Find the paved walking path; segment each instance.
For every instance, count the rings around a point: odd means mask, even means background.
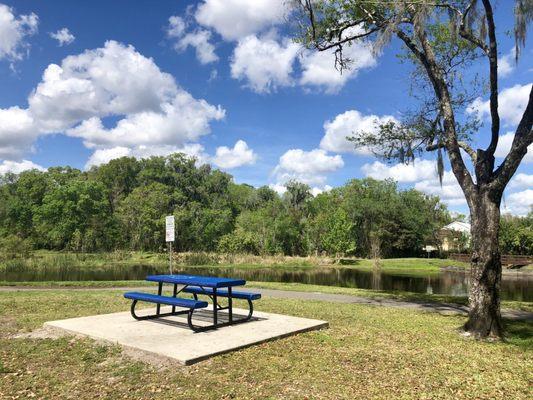
[[[436,312],[445,315],[459,314],[464,315],[468,313],[468,307],[463,305],[445,303],[414,301],[405,301],[382,298],[369,298],[351,295],[314,292],[308,292],[253,288],[253,292],[258,292],[266,297],[286,299],[310,300],[357,304],[364,304],[376,306],[396,307],[406,309],[412,309],[417,311]],[[0,291],[40,291],[65,290],[82,291],[105,290],[146,290],[151,288],[145,287],[89,287],[85,288],[67,287],[53,287],[47,288],[25,287],[7,287],[0,287]],[[502,316],[507,319],[533,321],[533,313],[520,310],[502,309]]]

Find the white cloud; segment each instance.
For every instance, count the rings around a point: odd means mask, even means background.
[[[336,116],[332,121],[325,121],[324,126],[325,134],[320,143],[320,148],[330,151],[340,153],[352,153],[362,155],[370,155],[371,151],[367,147],[355,148],[353,143],[346,139],[347,136],[354,136],[359,132],[377,133],[377,127],[381,124],[396,120],[391,116],[364,115],[356,110],[350,110]]]
[[[333,189],[332,188],[330,185],[324,185],[322,188],[318,187],[312,187],[311,190],[311,194],[315,197],[319,194],[326,192],[328,192]]]
[[[371,164],[366,164],[361,167],[366,176],[372,177],[376,179],[384,179],[391,178],[396,181],[402,183],[415,183],[414,188],[429,195],[437,195],[445,203],[451,206],[465,205],[466,201],[464,195],[455,177],[451,171],[445,171],[443,176],[442,187],[439,181],[437,173],[436,162],[429,160],[417,159],[414,164],[405,165],[399,164],[389,166],[380,162],[375,162]]]
[[[513,126],[518,125],[526,107],[528,102],[532,84],[528,84],[522,85],[518,84],[503,90],[499,93],[499,113],[500,117],[506,126]],[[479,97],[472,102],[472,104],[466,109],[469,114],[477,113],[480,118],[490,118],[490,104],[488,100],[484,101]]]
[[[217,79],[218,75],[218,70],[214,69],[212,69],[209,78],[207,81],[209,83]]]
[[[523,191],[519,192],[512,193],[506,196],[502,212],[508,212],[517,215],[525,215],[532,210],[533,202],[533,189],[528,189]]]
[[[177,85],[172,75],[162,72],[152,59],[144,57],[133,48],[110,40],[103,47],[65,58],[60,65],[50,64],[45,70],[42,80],[28,98],[29,109],[12,108],[0,110],[0,158],[9,159],[19,158],[30,149],[32,142],[40,135],[57,132],[82,138],[87,147],[103,150],[124,147],[129,149],[134,153],[144,146],[181,148],[210,132],[210,122],[224,118],[225,112],[220,106],[214,106],[203,100],[196,99]],[[110,127],[102,119],[109,117],[117,118],[116,126]]]
[[[234,79],[244,80],[249,88],[258,93],[267,93],[275,90],[279,86],[289,86],[293,84],[293,80],[291,76],[293,69],[293,64],[300,47],[288,39],[283,39],[281,44],[273,37],[265,37],[259,38],[253,35],[240,40],[234,51],[231,63],[231,74]]]
[[[206,64],[217,61],[218,57],[215,52],[215,46],[210,42],[211,36],[211,32],[203,29],[198,29],[193,32],[185,33],[187,25],[181,17],[177,16],[171,16],[169,19],[169,25],[167,28],[167,36],[170,38],[175,39],[174,48],[177,52],[183,52],[190,46],[195,49],[197,58],[201,64]]]
[[[208,156],[204,151],[204,147],[197,143],[190,143],[180,147],[168,145],[154,146],[139,145],[131,148],[118,146],[113,148],[97,149],[91,156],[86,164],[85,168],[88,169],[93,166],[96,166],[107,163],[112,160],[123,157],[134,157],[139,159],[146,158],[153,156],[167,156],[174,153],[183,153],[189,156],[197,158],[197,164],[204,164],[208,162]]]
[[[501,158],[505,158],[509,152],[511,148],[514,137],[514,132],[509,132],[500,136],[498,141],[498,145],[495,152],[495,157]],[[528,149],[526,154],[522,160],[523,163],[529,163],[533,162],[533,145],[529,145]]]
[[[23,15],[15,16],[13,8],[0,3],[0,59],[6,59],[13,61],[22,59],[29,49],[29,45],[26,41],[27,37],[33,35],[37,32],[38,22],[38,18],[36,14],[32,13],[28,15]]]
[[[169,25],[167,29],[167,36],[171,38],[177,38],[181,37],[184,33],[186,28],[186,24],[185,22],[181,17],[177,16],[170,16],[168,22],[169,20]]]
[[[38,134],[34,121],[31,115],[27,110],[16,107],[12,107],[7,109],[0,109],[0,158],[19,159],[31,146]]]
[[[66,131],[68,135],[82,138],[88,148],[116,146],[130,147],[140,145],[179,145],[196,140],[210,132],[210,121],[224,119],[225,111],[221,108],[210,105],[204,100],[196,100],[189,93],[179,89],[179,91],[171,101],[161,104],[161,112],[148,110],[130,114],[118,121],[114,128],[106,129],[103,125],[101,119],[95,117],[85,120],[78,126]]]
[[[515,175],[510,182],[508,187],[511,188],[533,188],[533,174],[530,174],[520,173],[516,175]]]
[[[437,195],[445,203],[451,206],[466,205],[466,200],[462,191],[452,171],[445,171],[443,177],[442,187],[436,175],[431,179],[427,179],[416,183],[414,187],[415,189],[430,195]]]
[[[390,178],[401,183],[411,183],[429,179],[432,180],[436,178],[436,166],[435,162],[430,160],[418,159],[414,163],[406,164],[401,163],[390,166],[378,161],[371,163],[364,164],[361,168],[365,175],[380,180],[388,179]]]
[[[58,41],[60,47],[61,46],[62,46],[70,44],[75,40],[75,36],[70,32],[68,28],[63,28],[54,33],[50,32],[50,37]]]
[[[43,79],[29,98],[30,111],[41,123],[44,130],[60,131],[81,120],[95,116],[119,115],[150,110],[161,111],[161,105],[175,96],[178,90],[172,75],[162,72],[152,60],[143,56],[132,47],[113,41],[107,41],[103,48],[88,50],[78,55],[66,57],[60,65],[50,64],[43,73]]]
[[[312,86],[322,88],[328,93],[336,93],[345,85],[347,81],[356,77],[361,69],[369,68],[375,66],[377,62],[372,50],[371,43],[361,40],[343,48],[343,55],[352,61],[349,65],[349,67],[341,72],[335,68],[335,49],[328,51],[309,51],[304,52],[300,60],[302,68],[302,75],[300,79],[300,84],[304,86]],[[356,31],[361,31],[361,28],[355,28]],[[352,29],[349,34],[356,33]]]
[[[125,157],[130,157],[132,150],[126,147],[117,146],[117,147],[96,150],[90,157],[86,164],[86,170],[93,166],[98,166],[102,164],[105,164],[114,159]]]
[[[333,189],[330,185],[325,185],[322,187],[313,186],[310,191],[313,196],[315,197],[320,194],[326,192],[328,192]],[[286,189],[285,184],[275,183],[277,184],[269,184],[269,187],[280,195],[283,195],[286,191]]]
[[[508,53],[498,58],[498,73],[500,77],[505,77],[511,74],[514,70],[516,65],[515,58],[515,50],[513,47]]]
[[[283,22],[283,18],[286,14],[288,9],[287,0],[204,0],[204,2],[198,6],[195,16],[197,22],[202,25],[213,29],[218,33],[226,40],[237,40],[249,35],[261,32],[267,28]]]
[[[41,166],[36,164],[31,161],[27,160],[23,160],[19,162],[11,161],[6,160],[0,163],[0,176],[7,173],[11,173],[18,174],[24,171],[29,170],[36,169],[40,171],[45,171],[46,169]]]
[[[290,180],[294,180],[311,185],[323,185],[326,180],[326,175],[343,167],[344,163],[340,155],[329,156],[324,149],[315,149],[310,151],[306,151],[299,149],[290,149],[280,157],[279,162],[274,171],[278,183],[285,183]]]
[[[268,185],[269,187],[280,195],[284,194],[286,191],[286,187],[282,184],[277,183],[275,184],[270,184]]]
[[[191,46],[195,48],[196,52],[196,56],[201,64],[206,64],[217,61],[218,57],[215,53],[215,48],[210,42],[211,36],[211,32],[204,30],[199,30],[187,34],[178,41],[175,45],[175,49],[180,52],[185,50],[187,47]]]
[[[213,158],[214,164],[223,169],[230,169],[239,167],[245,165],[250,165],[255,163],[257,156],[252,149],[249,148],[246,142],[242,140],[238,140],[232,149],[225,146],[218,147],[216,150],[216,154]]]

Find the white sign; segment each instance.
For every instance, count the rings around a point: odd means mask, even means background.
[[[173,242],[175,239],[175,220],[174,216],[167,216],[165,220],[166,224],[166,242]]]

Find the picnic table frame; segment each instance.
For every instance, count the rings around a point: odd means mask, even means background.
[[[192,319],[193,309],[180,311],[176,311],[176,306],[172,306],[172,311],[167,313],[161,313],[161,304],[156,304],[156,313],[152,315],[148,315],[138,316],[135,312],[135,307],[138,300],[133,301],[131,307],[131,315],[137,320],[141,320],[154,319],[162,317],[188,314],[188,325],[193,331],[198,332],[213,329],[245,322],[251,319],[253,311],[253,306],[251,300],[247,300],[250,308],[248,315],[243,318],[235,319],[233,313],[233,305],[232,288],[236,286],[241,286],[245,285],[246,281],[241,279],[236,279],[198,276],[192,275],[151,275],[146,277],[147,281],[157,282],[158,286],[158,295],[162,296],[163,284],[173,284],[173,298],[190,286],[202,288],[202,290],[211,289],[213,293],[205,293],[212,301],[213,305],[212,314],[213,324],[205,326],[193,326]],[[223,297],[228,297],[228,306],[222,307],[218,302],[218,297],[217,290],[222,288],[227,290]],[[228,321],[219,323],[218,312],[222,310],[228,310]],[[193,294],[196,301],[197,299],[197,294]],[[182,286],[178,291],[178,285]]]

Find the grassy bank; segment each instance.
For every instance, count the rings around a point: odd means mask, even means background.
[[[75,270],[124,270],[135,267],[148,267],[163,272],[168,269],[168,255],[160,253],[129,252],[121,251],[102,253],[78,253],[58,252],[38,250],[23,258],[7,259],[0,258],[0,270],[30,270],[34,271],[55,270],[62,271]],[[276,268],[296,268],[319,267],[353,268],[369,270],[374,267],[373,261],[368,259],[316,257],[262,256],[207,253],[179,253],[174,255],[174,266],[182,267],[206,266],[228,268],[252,269],[269,267]],[[465,268],[467,264],[447,259],[405,258],[381,259],[381,269],[387,271],[417,273],[438,272],[441,268],[450,266]]]
[[[531,397],[530,372],[533,365],[532,326],[521,323],[509,323],[508,343],[479,343],[460,337],[455,329],[465,321],[462,317],[439,315],[360,305],[263,299],[256,305],[260,310],[329,320],[331,328],[268,343],[214,358],[191,367],[175,367],[159,370],[149,365],[123,357],[118,346],[105,347],[86,339],[13,339],[12,334],[37,328],[46,320],[94,314],[128,309],[128,304],[120,295],[120,291],[100,290],[89,293],[68,291],[0,293],[0,357],[3,367],[0,377],[0,398],[120,398],[167,399],[180,397],[194,399],[247,398],[297,399],[306,398],[341,399],[366,398],[485,399],[526,399]],[[47,307],[34,307],[45,303]]]

